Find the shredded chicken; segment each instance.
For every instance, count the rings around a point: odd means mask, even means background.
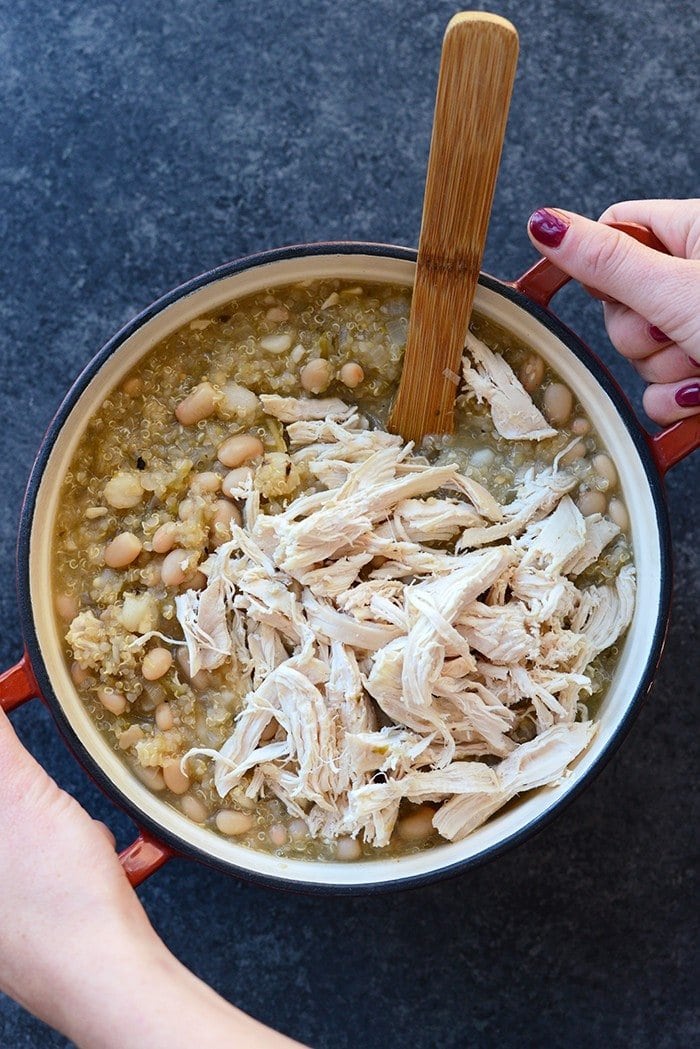
[[[556,465],[524,473],[512,501],[503,503],[449,462],[433,466],[394,436],[371,428],[357,410],[336,399],[298,399],[261,395],[263,410],[282,422],[292,461],[315,481],[275,514],[262,512],[252,470],[234,494],[244,503],[244,524],[201,565],[208,586],[175,597],[192,673],[236,661],[249,685],[229,739],[218,749],[199,747],[183,757],[183,768],[195,757],[213,760],[215,786],[221,797],[242,790],[249,799],[273,795],[316,836],[327,839],[349,834],[381,847],[389,842],[403,800],[436,803],[434,829],[450,841],[466,836],[518,793],[558,782],[591,740],[596,726],[580,719],[582,703],[595,688],[589,662],[619,639],[634,615],[635,569],[626,565],[610,585],[579,587],[576,581],[615,537],[619,529],[598,514],[585,519],[569,496],[577,477]],[[489,401],[497,430],[506,438],[538,440],[554,434],[504,361],[470,336],[464,377],[476,396]],[[110,641],[102,625],[85,615],[73,624],[73,647],[86,667]]]

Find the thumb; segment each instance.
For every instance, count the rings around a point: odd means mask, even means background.
[[[696,264],[691,261],[667,255],[641,244],[628,235],[603,223],[590,220],[574,213],[555,209],[539,209],[529,218],[528,231],[530,238],[539,251],[572,277],[594,290],[626,305],[675,339],[687,336],[688,319],[695,316],[698,273],[693,271]]]

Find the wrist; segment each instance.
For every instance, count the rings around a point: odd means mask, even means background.
[[[147,1043],[146,1039],[135,1039],[136,1024],[141,1013],[154,1004],[155,989],[162,984],[177,983],[181,966],[158,938],[144,916],[143,926],[134,925],[120,916],[108,915],[106,923],[93,919],[84,935],[79,936],[73,944],[66,944],[66,960],[48,984],[42,1017],[79,1046],[91,1049],[126,1049]]]
[[[229,1044],[258,1049],[283,1049],[297,1044],[260,1024],[225,1001],[177,960],[159,939],[150,925],[135,930],[120,928],[107,937],[100,935],[98,955],[92,946],[78,962],[85,979],[67,991],[55,1019],[49,1020],[81,1049],[142,1049],[146,1045],[166,1045],[171,1049],[191,1049],[192,1045],[207,1049]]]

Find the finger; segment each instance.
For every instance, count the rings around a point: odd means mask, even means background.
[[[656,384],[648,386],[644,393],[643,400],[644,409],[650,418],[661,425],[667,425],[681,419],[700,413],[700,381],[696,380],[685,381],[669,384]]]
[[[619,202],[606,209],[600,217],[600,222],[636,222],[649,228],[673,255],[686,258],[700,258],[700,199],[680,200],[652,199]]]
[[[649,323],[639,313],[619,303],[604,305],[604,316],[606,328],[611,341],[619,352],[628,359],[634,361],[649,357],[661,349],[672,344],[672,340],[662,331]]]
[[[94,822],[99,829],[107,838],[112,848],[116,848],[116,840],[114,834],[106,824],[100,820],[94,819]]]
[[[672,345],[636,363],[635,367],[640,376],[647,382],[664,384],[680,382],[685,379],[696,378],[700,376],[700,366],[691,361],[688,357],[679,347]]]
[[[533,243],[559,267],[576,279],[632,308],[681,345],[700,340],[700,321],[697,315],[697,291],[700,280],[700,263],[663,254],[641,244],[629,236],[601,223],[592,221],[570,212],[541,208],[530,217],[528,231]]]

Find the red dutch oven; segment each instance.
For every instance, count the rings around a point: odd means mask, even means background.
[[[89,717],[70,679],[51,602],[51,550],[53,527],[61,482],[87,421],[110,391],[158,341],[189,320],[230,300],[265,289],[307,279],[339,278],[412,285],[417,253],[409,248],[359,243],[331,243],[284,248],[232,262],[181,285],[141,313],[104,346],[73,384],[50,426],[32,469],[21,513],[17,559],[18,592],[25,653],[19,663],[0,676],[0,701],[7,712],[33,697],[40,697],[50,710],[68,746],[95,781],[142,828],[138,837],[120,856],[131,883],[137,884],[174,855],[189,857],[259,883],[318,892],[372,892],[415,885],[458,873],[515,845],[540,828],[593,778],[623,739],[650,685],[662,651],[668,621],[671,591],[671,560],[669,526],[663,486],[664,473],[700,445],[700,416],[691,417],[651,437],[640,424],[621,390],[593,352],[548,309],[550,299],[568,278],[543,258],[516,282],[503,282],[482,274],[474,307],[536,349],[577,395],[615,461],[630,519],[639,586],[635,615],[621,649],[616,671],[597,718],[599,731],[562,783],[533,792],[497,815],[462,842],[440,844],[415,855],[340,863],[278,857],[252,850],[192,822],[141,783],[115,753]],[[662,250],[648,230],[625,226],[625,231]]]

